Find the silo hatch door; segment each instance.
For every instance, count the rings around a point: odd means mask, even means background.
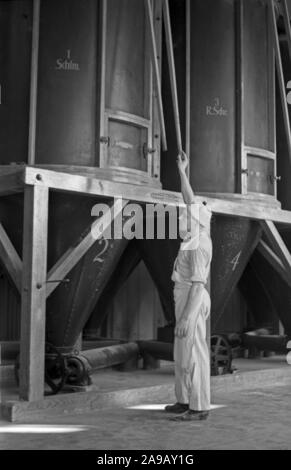
[[[276,181],[281,178],[276,176],[276,168],[275,164],[276,160],[276,156],[274,152],[260,148],[250,147],[244,147],[242,163],[242,188],[248,193],[264,194],[272,196],[276,196]]]
[[[123,167],[129,169],[144,171],[147,172],[147,156],[144,151],[145,147],[148,147],[148,141],[150,121],[142,119],[137,116],[113,113],[107,112],[105,119],[105,134],[108,135],[107,139],[106,167]]]
[[[264,194],[275,195],[275,188],[274,181],[275,183],[274,168],[274,158],[265,158],[261,156],[255,155],[248,155],[247,161],[248,165],[248,192],[262,193]]]
[[[146,173],[151,177],[153,172],[153,161],[158,155],[158,151],[153,154],[143,149],[151,149],[153,145],[153,133],[158,134],[154,117],[154,103],[150,49],[150,36],[145,7],[143,0],[128,1],[124,0],[107,0],[105,9],[102,28],[103,32],[102,72],[100,122],[100,167],[125,170],[130,173]],[[157,28],[161,32],[160,23]]]

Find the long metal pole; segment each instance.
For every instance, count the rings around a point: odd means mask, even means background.
[[[290,62],[291,60],[291,32],[290,19],[287,2],[286,0],[282,0],[283,14],[284,22],[286,30],[287,41],[289,54]]]
[[[40,11],[40,0],[33,0],[33,15],[32,38],[31,67],[30,90],[30,99],[29,122],[29,130],[28,153],[28,165],[35,165],[35,156],[36,134],[36,121],[37,107],[38,63],[39,41],[39,33]]]
[[[284,75],[283,70],[280,48],[279,39],[277,29],[276,18],[273,0],[270,0],[269,2],[271,10],[271,22],[273,37],[275,51],[277,71],[279,85],[281,98],[283,115],[286,135],[289,159],[291,163],[291,134],[289,114],[287,103],[287,99],[285,91]]]
[[[189,163],[187,169],[188,178],[190,175],[190,169],[191,161],[190,154],[191,150],[190,133],[190,122],[191,92],[191,13],[190,0],[186,0],[186,76],[185,85],[186,87],[185,100],[185,147],[186,153],[189,158]]]
[[[181,131],[178,100],[177,87],[174,56],[171,24],[169,6],[168,0],[163,0],[163,14],[165,30],[165,35],[168,59],[170,80],[171,90],[174,112],[174,119],[178,150],[180,153],[182,150],[182,144]]]
[[[161,129],[161,138],[162,142],[163,150],[167,150],[166,134],[165,127],[163,108],[161,89],[161,83],[159,71],[159,67],[157,57],[157,49],[155,35],[153,20],[153,16],[151,4],[151,0],[145,0],[145,8],[148,19],[150,30],[150,47],[152,62],[155,81],[156,85],[157,95],[157,101],[158,105],[159,117]]]

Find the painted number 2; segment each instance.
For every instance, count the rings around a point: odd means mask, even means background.
[[[106,252],[109,245],[109,241],[107,239],[101,238],[103,239],[99,240],[98,244],[102,244],[104,241],[104,246],[101,251],[97,254],[93,260],[93,262],[98,262],[103,263],[104,259],[103,260],[102,255]]]
[[[241,255],[241,251],[230,261],[230,265],[231,263],[233,267],[232,266],[232,271],[234,271],[239,263],[239,260]]]

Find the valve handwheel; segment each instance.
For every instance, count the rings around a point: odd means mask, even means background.
[[[232,351],[230,346],[225,336],[221,335],[213,335],[211,338],[211,375],[219,375],[232,372],[231,364],[232,362]]]

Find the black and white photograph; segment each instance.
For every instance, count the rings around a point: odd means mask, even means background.
[[[66,451],[73,464],[135,469],[143,465],[205,465],[212,454],[214,466],[236,458],[229,451],[291,451],[291,0],[0,0],[0,452],[8,458],[42,464],[57,465],[57,451]]]

